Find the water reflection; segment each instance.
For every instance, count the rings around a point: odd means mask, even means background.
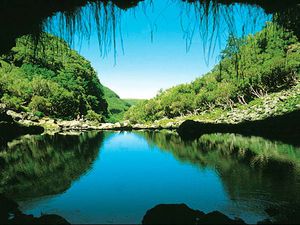
[[[8,148],[0,152],[0,160],[2,169],[0,173],[0,193],[4,193],[15,200],[28,199],[48,195],[62,193],[70,187],[73,181],[77,179],[88,170],[98,154],[103,138],[103,133],[91,132],[89,133],[83,133],[79,135],[75,134],[59,134],[49,135],[25,136],[19,139],[13,141],[8,144]]]
[[[189,162],[201,168],[214,168],[218,173],[227,192],[232,200],[236,202],[239,206],[248,210],[257,211],[265,210],[277,220],[291,222],[300,220],[299,214],[300,210],[300,148],[278,142],[269,141],[259,137],[244,137],[240,135],[230,134],[216,134],[204,135],[195,141],[189,142],[185,142],[180,139],[177,134],[171,133],[146,132],[138,134],[146,138],[151,145],[157,145],[162,150],[170,152],[179,160],[185,162]]]
[[[280,142],[273,142],[257,137],[246,138],[240,135],[226,134],[216,134],[204,135],[197,140],[190,142],[183,141],[175,132],[153,132],[106,132],[102,133],[90,132],[77,135],[65,135],[59,134],[51,135],[25,136],[8,144],[8,148],[0,152],[1,165],[0,180],[0,193],[20,203],[22,209],[27,214],[38,216],[42,213],[58,214],[72,223],[140,223],[147,210],[161,203],[168,204],[184,203],[193,209],[198,209],[206,213],[217,210],[232,218],[239,217],[249,223],[254,223],[269,216],[273,219],[284,222],[299,222],[300,182],[300,149]]]

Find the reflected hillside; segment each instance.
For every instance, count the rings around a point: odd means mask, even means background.
[[[239,135],[229,134],[216,134],[204,135],[200,138],[192,142],[184,142],[174,133],[168,133],[149,132],[145,133],[141,133],[147,140],[150,145],[155,145],[165,151],[170,152],[180,161],[190,163],[202,169],[211,168],[217,171],[230,198],[242,207],[252,211],[266,210],[275,218],[279,221],[288,221],[292,218],[297,221],[300,221],[296,216],[299,209],[300,195],[300,149],[292,146],[278,142],[273,142],[257,137],[244,137]],[[284,215],[279,214],[280,211]]]
[[[18,200],[60,193],[68,189],[72,183],[89,170],[93,162],[96,158],[103,140],[103,134],[96,132],[89,132],[87,133],[68,135],[61,134],[33,136],[25,136],[8,144],[8,148],[0,152],[0,164],[1,168],[0,177],[0,192],[13,199]]]
[[[295,168],[300,166],[300,149],[291,145],[280,143],[282,142],[271,141],[258,137],[245,137],[241,135],[229,134],[209,134],[201,136],[200,138],[194,141],[183,141],[175,132],[150,132],[138,133],[139,135],[143,135],[151,145],[156,145],[165,150],[170,151],[175,155],[177,159],[194,163],[198,163],[202,168],[210,165],[207,160],[200,160],[204,157],[208,160],[208,155],[214,152],[219,152],[220,156],[224,157],[229,156],[231,160],[233,155],[237,161],[247,163],[251,168],[256,167],[267,168],[273,163],[278,163],[282,166],[285,165],[291,168]],[[185,148],[185,152],[181,150]]]

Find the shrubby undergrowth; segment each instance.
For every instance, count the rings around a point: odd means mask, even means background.
[[[191,83],[179,85],[162,92],[154,98],[143,102],[135,106],[130,108],[126,114],[126,118],[135,123],[143,123],[158,120],[164,118],[172,118],[189,115],[197,115],[204,111],[210,111],[218,109],[223,110],[231,110],[238,105],[246,105],[251,101],[271,93],[277,92],[288,89],[296,85],[299,81],[300,63],[300,44],[296,36],[292,33],[273,23],[267,23],[264,29],[254,35],[249,35],[243,38],[238,38],[231,36],[228,40],[226,48],[222,51],[220,63],[214,67],[212,71],[197,79]]]
[[[41,116],[45,115],[65,119],[72,119],[85,116],[96,118],[99,120],[107,115],[107,103],[104,97],[102,86],[97,76],[96,72],[88,61],[81,56],[75,51],[70,49],[66,42],[56,37],[49,34],[43,33],[37,46],[33,39],[28,36],[24,36],[18,39],[15,47],[6,55],[0,56],[0,101],[5,104],[8,108],[19,112],[22,111],[32,112],[37,115]]]

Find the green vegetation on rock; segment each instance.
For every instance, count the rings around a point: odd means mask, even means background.
[[[108,122],[118,122],[123,120],[124,115],[126,111],[130,108],[131,104],[126,101],[122,99],[114,92],[108,88],[104,86],[103,87],[104,96],[108,104]]]
[[[66,42],[50,34],[43,33],[37,45],[32,38],[28,36],[24,36],[18,39],[15,47],[7,54],[0,57],[0,103],[3,103],[9,109],[18,112],[27,112],[41,118],[45,116],[62,119],[76,119],[84,117],[85,119],[100,122],[106,121],[115,123],[123,120],[124,114],[132,105],[137,103],[137,100],[122,100],[118,95],[108,88],[103,86],[100,82],[95,71],[89,62],[68,46]]]
[[[229,37],[226,48],[222,51],[220,63],[214,67],[212,71],[189,84],[185,84],[179,85],[164,91],[153,99],[147,100],[129,109],[125,116],[129,120],[134,123],[143,123],[186,117],[206,118],[210,120],[216,120],[221,116],[240,108],[246,108],[255,105],[260,105],[267,96],[273,96],[273,93],[284,93],[290,90],[299,83],[300,65],[300,44],[296,36],[292,33],[273,23],[267,23],[264,29],[254,35],[249,35],[243,38]],[[296,97],[285,96],[277,103],[281,105],[278,110],[276,103],[270,111],[284,114],[286,110],[291,111],[295,109],[299,106],[299,93],[296,88]],[[252,116],[254,120],[261,117]],[[261,110],[266,110],[263,106]],[[287,103],[281,104],[280,101]]]
[[[32,38],[28,36],[24,36],[18,39],[15,47],[7,54],[0,57],[0,99],[10,110],[30,112],[40,116],[44,115],[58,118],[69,119],[85,116],[89,113],[96,114],[103,117],[107,115],[107,103],[104,97],[101,84],[94,69],[92,67],[90,63],[75,51],[70,49],[66,42],[56,37],[49,34],[43,33],[37,46]]]
[[[144,99],[122,99],[131,105],[132,106],[136,105],[143,102],[144,101],[146,100]]]

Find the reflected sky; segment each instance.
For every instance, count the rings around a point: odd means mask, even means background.
[[[97,157],[90,170],[77,181],[64,193],[50,197],[21,202],[21,208],[27,213],[38,215],[42,213],[55,213],[62,216],[72,223],[140,223],[146,211],[158,204],[165,203],[186,203],[189,207],[207,212],[218,210],[223,212],[232,217],[236,216],[241,217],[248,222],[254,222],[265,217],[264,213],[258,210],[254,212],[247,212],[247,207],[242,208],[228,197],[223,186],[218,174],[214,168],[206,168],[202,169],[195,165],[175,159],[171,153],[165,151],[161,151],[157,146],[149,145],[145,138],[137,134],[124,132],[126,133],[106,133],[102,146]]]

